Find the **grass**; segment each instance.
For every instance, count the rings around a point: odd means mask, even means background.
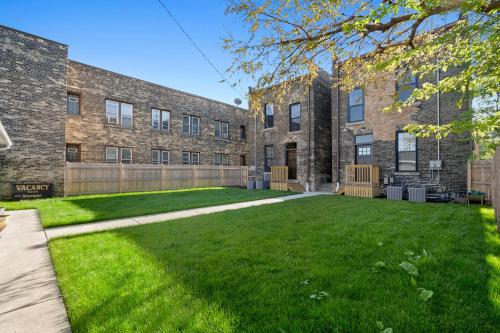
[[[380,332],[377,321],[397,332],[496,332],[500,326],[500,237],[495,232],[492,209],[452,204],[427,204],[325,196],[294,200],[282,203],[179,220],[51,241],[50,250],[69,316],[73,332]],[[412,262],[419,271],[413,287],[410,275],[398,265],[404,261]],[[433,291],[433,296],[427,302],[419,298],[418,286]],[[409,259],[408,250],[420,255],[424,249],[431,253],[432,258]],[[325,291],[328,295],[319,299],[310,296]],[[374,268],[377,261],[384,261],[386,268]]]
[[[0,207],[4,207],[8,210],[35,209],[39,211],[43,227],[47,228],[115,219],[183,210],[188,209],[241,202],[281,196],[289,194],[291,192],[265,191],[249,191],[245,189],[235,188],[211,187],[213,188],[203,188],[163,191],[159,192],[144,192],[91,195],[33,200],[0,202]]]

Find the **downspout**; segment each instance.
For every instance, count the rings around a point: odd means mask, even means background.
[[[441,121],[440,110],[440,88],[439,90],[440,75],[439,60],[437,59],[436,61],[438,66],[437,67],[436,77],[437,81],[437,88],[438,86],[437,93],[437,122],[438,130],[440,130]],[[438,136],[437,141],[437,160],[441,161],[440,152],[440,139]],[[439,184],[440,182],[440,171],[438,168],[437,173],[437,179],[436,183]]]
[[[311,86],[309,83],[308,88],[308,161],[307,174],[306,189],[305,187],[306,192],[309,192],[310,188],[310,181],[311,161],[311,101],[310,103],[311,97]]]
[[[336,78],[337,83],[336,92],[337,96],[336,97],[336,111],[337,119],[336,134],[337,140],[336,144],[337,152],[337,158],[336,162],[337,166],[336,165],[337,171],[336,188],[336,192],[339,190],[340,186],[340,150],[340,101],[340,66],[337,65],[337,62],[335,62],[335,66],[337,71]]]

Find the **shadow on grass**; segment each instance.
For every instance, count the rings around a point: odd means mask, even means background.
[[[98,257],[89,259],[87,270],[95,276],[72,288],[80,289],[101,283],[106,292],[93,291],[98,299],[88,298],[90,312],[85,312],[79,320],[99,326],[99,317],[107,323],[121,323],[105,327],[127,331],[163,331],[178,330],[216,332],[317,332],[342,331],[371,332],[377,330],[376,320],[397,331],[425,332],[438,331],[494,331],[500,323],[498,301],[500,284],[498,266],[493,270],[491,262],[498,264],[498,235],[488,231],[492,223],[490,211],[455,205],[427,205],[341,198],[310,198],[298,201],[132,228],[62,240],[57,248],[71,257],[77,249],[83,257],[90,250],[100,253]],[[427,303],[419,299],[417,289],[411,285],[409,277],[397,264],[407,259],[406,251],[421,252],[425,247],[436,259],[426,263],[415,263],[419,270],[417,285],[434,291],[434,295]],[[65,297],[69,296],[70,319],[75,296],[85,294],[71,289],[69,280],[68,287],[62,286]],[[373,271],[374,262],[383,260],[387,267],[380,271]],[[71,267],[75,279],[80,279],[78,267]],[[326,291],[328,296],[318,299],[310,296]],[[83,332],[91,326],[82,325],[76,332]],[[100,313],[98,320],[93,318],[95,313]],[[120,240],[113,247],[109,242]],[[76,246],[65,246],[65,241]]]

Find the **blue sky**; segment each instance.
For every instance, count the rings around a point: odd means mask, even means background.
[[[219,83],[220,77],[205,61],[174,23],[156,0],[88,0],[84,1],[64,0],[0,0],[0,24],[45,37],[69,45],[69,57],[74,60],[100,67],[206,97],[233,104],[234,99],[240,95],[224,83]],[[225,16],[225,0],[163,0],[172,13],[217,67],[223,72],[230,65],[231,56],[223,50],[221,38],[231,31],[237,35],[245,32],[237,18]],[[237,88],[244,94],[247,90],[250,82],[245,82]]]

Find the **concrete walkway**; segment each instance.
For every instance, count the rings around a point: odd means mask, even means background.
[[[46,229],[46,235],[48,239],[66,236],[89,233],[99,231],[109,230],[126,227],[147,224],[155,223],[177,219],[233,210],[244,208],[266,205],[302,198],[320,195],[333,194],[324,192],[306,192],[306,193],[266,199],[223,205],[192,209],[173,212],[131,218],[127,218],[93,223],[89,223],[77,225]]]
[[[40,224],[37,210],[11,211],[7,226],[0,234],[0,332],[42,332],[46,333],[65,332],[71,332],[66,312],[57,283],[47,245],[47,240]]]

